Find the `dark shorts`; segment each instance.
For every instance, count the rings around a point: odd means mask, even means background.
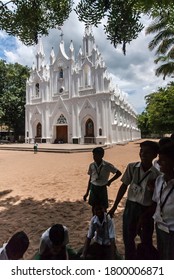
[[[101,204],[104,208],[108,208],[108,200],[107,187],[105,186],[99,186],[93,185],[91,182],[90,189],[89,199],[88,203],[92,206],[94,206],[96,204]]]

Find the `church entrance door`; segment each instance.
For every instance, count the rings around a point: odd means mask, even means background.
[[[66,125],[59,125],[61,126],[56,126],[56,142],[59,143],[67,143],[68,141],[68,126]]]
[[[90,143],[95,143],[94,132],[94,125],[93,121],[89,118],[86,122],[85,127],[85,132],[84,143],[88,143],[92,144]]]

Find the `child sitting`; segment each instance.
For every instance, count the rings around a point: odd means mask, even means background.
[[[25,232],[21,231],[16,233],[15,233],[6,244],[5,243],[1,249],[0,247],[0,260],[15,260],[22,259],[24,254],[27,250],[29,245],[29,241],[28,237]]]
[[[109,215],[105,212],[105,207],[104,207],[100,204],[96,204],[93,209],[94,209],[94,215],[91,220],[84,247],[82,252],[81,259],[89,259],[104,260],[108,260],[115,259],[116,257],[115,233],[115,229],[114,226],[113,221]],[[91,245],[91,243],[92,238],[94,242]]]
[[[66,246],[69,242],[68,231],[66,227],[60,224],[54,224],[53,226],[49,228],[42,234],[41,238],[39,251],[40,259],[45,260],[64,260],[68,259],[68,255]]]

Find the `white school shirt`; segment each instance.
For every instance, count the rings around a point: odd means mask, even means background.
[[[94,238],[94,241],[101,245],[110,245],[111,243],[111,239],[115,239],[115,229],[113,221],[110,216],[111,215],[107,215],[107,213],[104,213],[104,218],[101,224],[98,216],[94,215],[91,220],[87,236],[87,238],[91,239]]]
[[[169,192],[174,185],[174,179],[169,180],[171,181],[166,182],[164,178],[164,175],[160,175],[156,180],[155,185],[155,187],[153,195],[152,200],[156,202],[157,204],[156,210],[153,217],[156,223],[161,221],[161,217],[163,221],[167,226],[168,226],[169,230],[174,231],[174,190],[171,192],[162,209],[161,211],[160,203],[161,205]],[[162,192],[161,190],[162,187]],[[162,212],[162,217],[161,215]]]
[[[147,171],[145,173],[141,166],[141,162],[136,162],[138,163],[132,163],[128,164],[128,165],[121,179],[121,180],[125,185],[129,186],[128,192],[127,199],[131,201],[136,202],[144,206],[150,206],[152,203],[152,193],[148,187],[148,181],[155,180],[161,173],[152,165],[150,169]],[[134,186],[136,183],[139,192],[135,192]],[[139,184],[137,183],[142,180],[143,181]]]
[[[49,237],[49,232],[51,228],[51,227],[49,228],[43,233],[41,237],[40,244],[39,253],[42,254],[44,252],[46,247],[49,246],[47,247],[52,248],[53,243],[52,242]],[[63,226],[64,230],[64,240],[62,244],[64,246],[66,246],[69,242],[68,230],[67,230],[66,226]]]
[[[8,260],[8,257],[6,252],[6,248],[5,248],[7,244],[8,243],[3,244],[3,247],[0,248],[0,260]]]
[[[89,165],[88,174],[89,175],[91,176],[91,183],[97,186],[103,186],[107,185],[110,173],[116,174],[118,170],[115,166],[110,163],[106,161],[102,160],[101,165],[99,166],[94,162]]]

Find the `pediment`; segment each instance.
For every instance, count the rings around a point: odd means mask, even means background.
[[[51,115],[50,116],[51,119],[53,119],[58,116],[61,114],[59,113],[63,113],[63,115],[68,116],[69,114],[69,113],[66,106],[65,105],[61,97],[59,97],[57,102],[56,103],[56,104]]]

